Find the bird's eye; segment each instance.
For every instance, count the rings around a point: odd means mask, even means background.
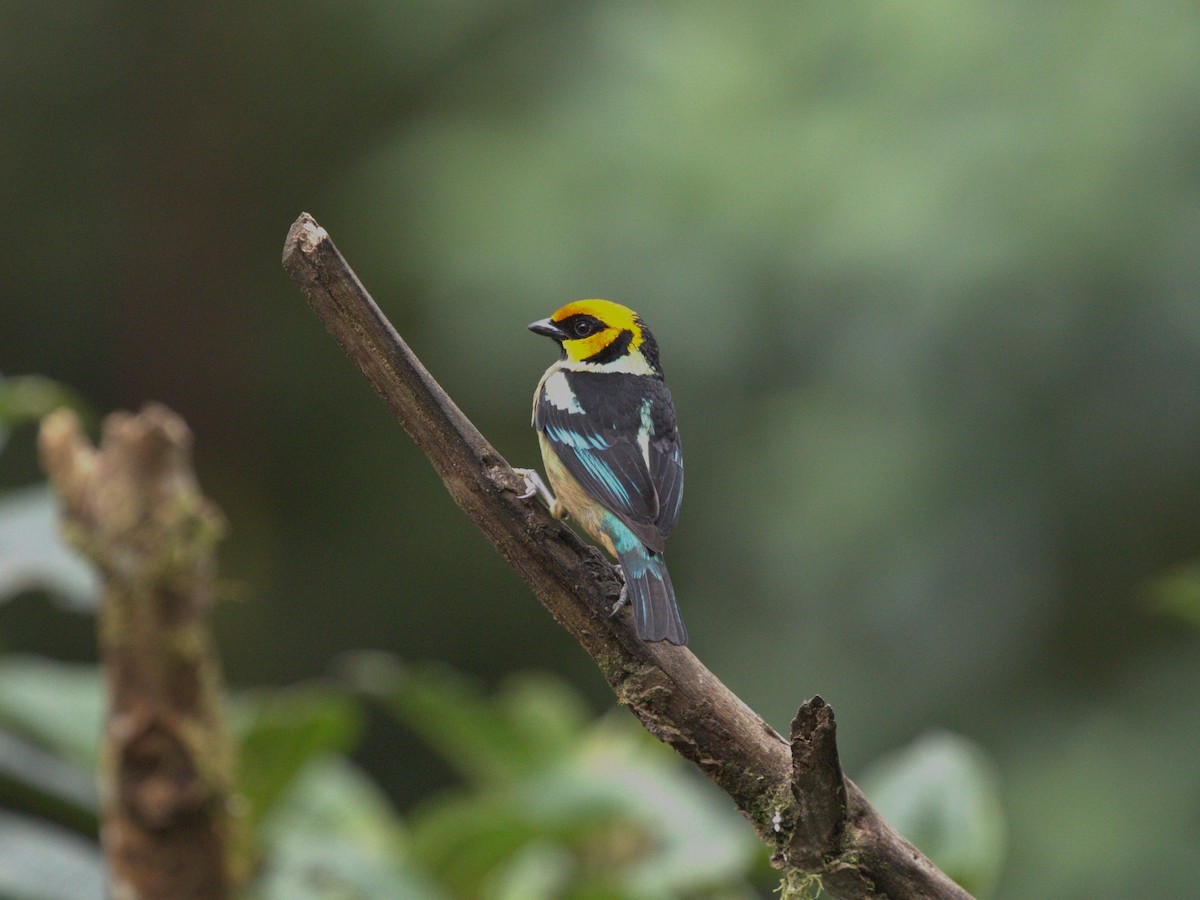
[[[594,327],[592,323],[586,320],[582,320],[575,323],[572,330],[577,337],[581,338],[586,337],[593,333]]]

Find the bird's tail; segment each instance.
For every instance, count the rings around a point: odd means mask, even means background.
[[[634,615],[636,632],[639,639],[648,642],[667,641],[675,645],[686,645],[687,633],[676,604],[673,586],[662,556],[649,550],[639,542],[636,546],[618,554]]]

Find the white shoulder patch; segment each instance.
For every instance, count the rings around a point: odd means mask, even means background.
[[[548,402],[558,409],[573,413],[583,413],[582,408],[571,388],[563,371],[557,371],[547,377],[544,386],[544,391]]]

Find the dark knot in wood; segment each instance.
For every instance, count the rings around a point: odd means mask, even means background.
[[[156,713],[144,715],[120,747],[118,791],[121,805],[138,824],[151,831],[162,831],[176,827],[203,812],[214,795],[198,772],[192,754],[172,728]]]

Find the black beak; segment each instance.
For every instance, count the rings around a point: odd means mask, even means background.
[[[549,337],[559,342],[561,342],[570,336],[555,324],[548,318],[532,322],[528,327],[529,331]]]

